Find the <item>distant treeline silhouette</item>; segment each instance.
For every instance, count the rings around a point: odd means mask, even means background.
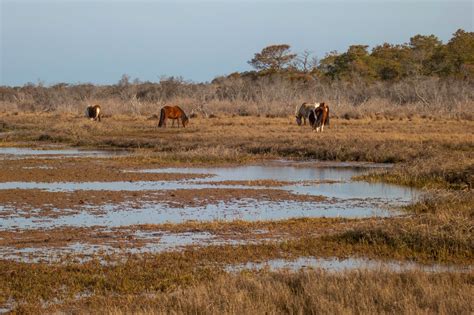
[[[34,84],[30,83],[20,87],[0,86],[0,106],[6,109],[36,111],[52,111],[56,110],[80,112],[90,103],[109,104],[104,107],[104,113],[127,113],[146,114],[157,111],[162,105],[175,103],[195,112],[200,112],[206,115],[217,112],[224,112],[240,114],[260,114],[285,115],[294,110],[294,105],[305,100],[326,101],[340,107],[361,107],[369,105],[377,110],[378,105],[381,111],[388,106],[414,104],[427,110],[464,111],[471,115],[474,99],[474,33],[458,30],[445,45],[435,36],[414,35],[407,44],[395,45],[385,43],[375,47],[369,52],[367,45],[352,45],[343,53],[331,52],[319,60],[307,51],[300,54],[292,53],[290,45],[282,44],[265,47],[248,62],[255,70],[218,77],[207,83],[188,82],[179,77],[164,77],[158,82],[142,82],[125,75],[114,85],[75,84],[60,83],[47,87],[40,83]]]

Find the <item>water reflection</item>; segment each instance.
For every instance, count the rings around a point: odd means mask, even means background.
[[[278,191],[288,191],[294,194],[317,196],[325,196],[326,200],[319,202],[302,202],[290,200],[278,201],[255,199],[235,200],[213,203],[198,207],[192,206],[173,207],[166,203],[141,203],[132,206],[126,203],[96,206],[95,208],[101,215],[93,214],[85,208],[79,214],[59,216],[53,219],[48,218],[6,217],[0,219],[0,225],[4,228],[23,227],[34,228],[64,225],[71,226],[88,226],[97,225],[118,226],[148,223],[179,223],[191,220],[209,221],[216,220],[278,220],[299,217],[346,217],[350,218],[385,217],[401,214],[393,208],[410,203],[418,197],[419,191],[411,188],[382,183],[370,183],[350,180],[354,176],[368,171],[367,167],[323,167],[297,166],[280,163],[279,165],[263,166],[245,166],[221,168],[171,168],[148,170],[143,172],[163,173],[214,174],[210,177],[175,181],[98,182],[37,183],[33,182],[12,182],[0,183],[0,189],[39,189],[50,191],[103,190],[118,191],[144,191],[189,190],[190,195],[197,189],[271,189]],[[241,181],[257,181],[259,180],[272,180],[289,182],[285,187],[243,185]],[[221,181],[236,181],[236,185],[218,183]],[[318,182],[328,180],[337,182]]]

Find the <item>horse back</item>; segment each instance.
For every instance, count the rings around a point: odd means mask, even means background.
[[[178,106],[166,106],[161,110],[164,110],[166,118],[175,119],[180,118],[184,115],[184,111]]]
[[[296,111],[295,116],[299,116],[308,117],[310,113],[312,110],[312,104],[305,102],[298,107],[297,107]]]

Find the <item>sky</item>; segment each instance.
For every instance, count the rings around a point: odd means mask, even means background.
[[[417,34],[427,35],[434,34],[445,43],[459,27],[472,33],[474,14],[473,1],[430,1],[424,0],[374,1],[343,1],[223,0],[219,1],[185,0],[137,1],[115,0],[89,1],[67,0],[0,0],[0,85],[21,86],[29,82],[50,85],[62,82],[74,84],[80,83],[111,84],[118,82],[123,74],[144,81],[158,82],[162,76],[180,76],[187,80],[195,82],[207,82],[218,76],[252,69],[247,61],[263,48],[272,44],[289,44],[293,52],[300,53],[307,49],[319,58],[331,51],[344,52],[352,44],[365,44],[371,47],[385,42],[396,44],[408,42],[410,37]]]

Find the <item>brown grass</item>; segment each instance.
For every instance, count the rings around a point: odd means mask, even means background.
[[[156,129],[157,120],[150,120],[146,117],[116,116],[104,119],[103,123],[95,123],[73,115],[62,115],[60,119],[51,114],[35,114],[7,115],[3,114],[0,119],[13,128],[14,132],[3,137],[6,145],[21,143],[28,145],[49,144],[49,143],[89,147],[106,147],[140,149],[146,149],[146,154],[150,156],[151,152],[159,152],[160,156],[155,161],[193,162],[210,163],[217,161],[244,161],[254,157],[264,157],[310,158],[325,160],[383,162],[395,162],[412,161],[417,158],[432,158],[446,151],[472,160],[473,136],[465,130],[474,130],[474,122],[461,120],[441,121],[415,118],[411,119],[393,120],[362,119],[356,120],[333,119],[331,127],[323,134],[316,134],[308,127],[297,127],[293,117],[281,118],[241,117],[223,117],[215,119],[192,118],[189,127],[180,129],[174,128]],[[439,132],[442,124],[444,132]]]
[[[186,313],[413,313],[450,313],[469,314],[473,312],[472,296],[474,279],[472,274],[449,274],[433,275],[415,272],[397,274],[390,272],[354,272],[335,275],[321,272],[224,274],[222,268],[225,264],[279,258],[293,258],[301,256],[336,257],[358,256],[436,262],[474,264],[472,171],[474,146],[474,123],[469,120],[450,120],[426,119],[416,116],[398,118],[385,116],[368,119],[333,119],[331,128],[320,134],[312,133],[309,127],[297,127],[292,118],[235,117],[223,116],[213,119],[193,118],[188,129],[156,129],[157,120],[142,116],[107,116],[100,125],[71,114],[56,115],[21,113],[17,115],[0,114],[0,146],[41,146],[54,144],[98,148],[127,148],[136,151],[136,156],[105,159],[101,162],[119,168],[124,165],[131,168],[170,166],[211,165],[230,163],[245,163],[277,158],[313,159],[348,161],[397,162],[393,169],[363,177],[372,180],[381,180],[433,189],[425,199],[407,209],[408,216],[401,218],[345,221],[289,220],[282,222],[188,223],[181,225],[158,227],[179,230],[212,231],[219,233],[249,233],[264,228],[271,232],[292,235],[293,238],[264,244],[191,248],[181,252],[113,257],[99,257],[111,263],[105,266],[99,260],[76,265],[67,261],[60,264],[29,264],[0,260],[0,305],[7,305],[11,299],[17,312],[32,313],[61,310],[71,313],[102,313],[119,314],[133,312],[146,314],[167,312]],[[324,231],[324,223],[335,230],[324,236],[310,231]],[[157,226],[142,226],[153,231]]]
[[[474,309],[471,297],[474,293],[472,276],[447,274],[439,275],[430,275],[417,272],[404,274],[396,274],[384,271],[374,272],[351,272],[340,274],[332,274],[314,271],[295,273],[268,273],[232,275],[221,275],[211,281],[194,284],[188,288],[145,296],[129,296],[117,298],[110,297],[91,300],[87,308],[82,307],[83,303],[74,303],[65,310],[81,313],[96,312],[111,314],[160,314],[164,313],[185,314],[355,314],[391,314],[396,313],[437,314],[470,314]]]

